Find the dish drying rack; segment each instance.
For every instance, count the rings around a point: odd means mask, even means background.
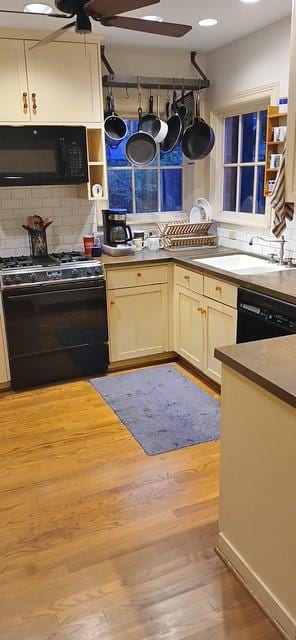
[[[158,228],[164,243],[164,248],[168,250],[185,249],[208,247],[216,246],[217,244],[218,237],[214,235],[209,235],[209,230],[213,222],[208,222],[194,223],[185,222],[158,223]]]

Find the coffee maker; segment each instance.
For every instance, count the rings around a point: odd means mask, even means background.
[[[124,209],[108,209],[102,210],[103,220],[104,237],[103,252],[111,255],[124,255],[133,253],[133,248],[131,244],[132,238],[132,234],[130,226],[127,223],[127,211]]]

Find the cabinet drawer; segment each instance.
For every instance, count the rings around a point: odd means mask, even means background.
[[[181,267],[175,266],[175,283],[188,289],[200,294],[203,294],[203,276],[200,274]]]
[[[237,308],[237,288],[234,286],[217,279],[212,278],[205,276],[204,281],[204,295],[207,297],[217,301],[234,308]]]
[[[155,284],[168,283],[168,269],[166,265],[163,266],[130,268],[113,270],[107,271],[107,285],[109,290],[116,289],[129,288],[137,286],[142,286]]]

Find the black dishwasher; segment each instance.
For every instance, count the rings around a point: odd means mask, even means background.
[[[237,343],[241,343],[254,341],[271,338],[296,334],[296,305],[284,302],[275,298],[242,288],[240,287],[238,297],[238,316]]]

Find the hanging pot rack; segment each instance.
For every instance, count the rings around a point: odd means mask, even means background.
[[[101,59],[109,74],[103,76],[103,86],[110,88],[121,88],[130,89],[140,87],[144,89],[154,89],[169,90],[174,89],[177,91],[187,90],[185,91],[200,91],[210,87],[210,81],[200,67],[196,61],[197,51],[190,52],[190,61],[200,77],[196,79],[176,78],[133,76],[123,76],[115,74],[105,54],[105,47],[101,46]]]

